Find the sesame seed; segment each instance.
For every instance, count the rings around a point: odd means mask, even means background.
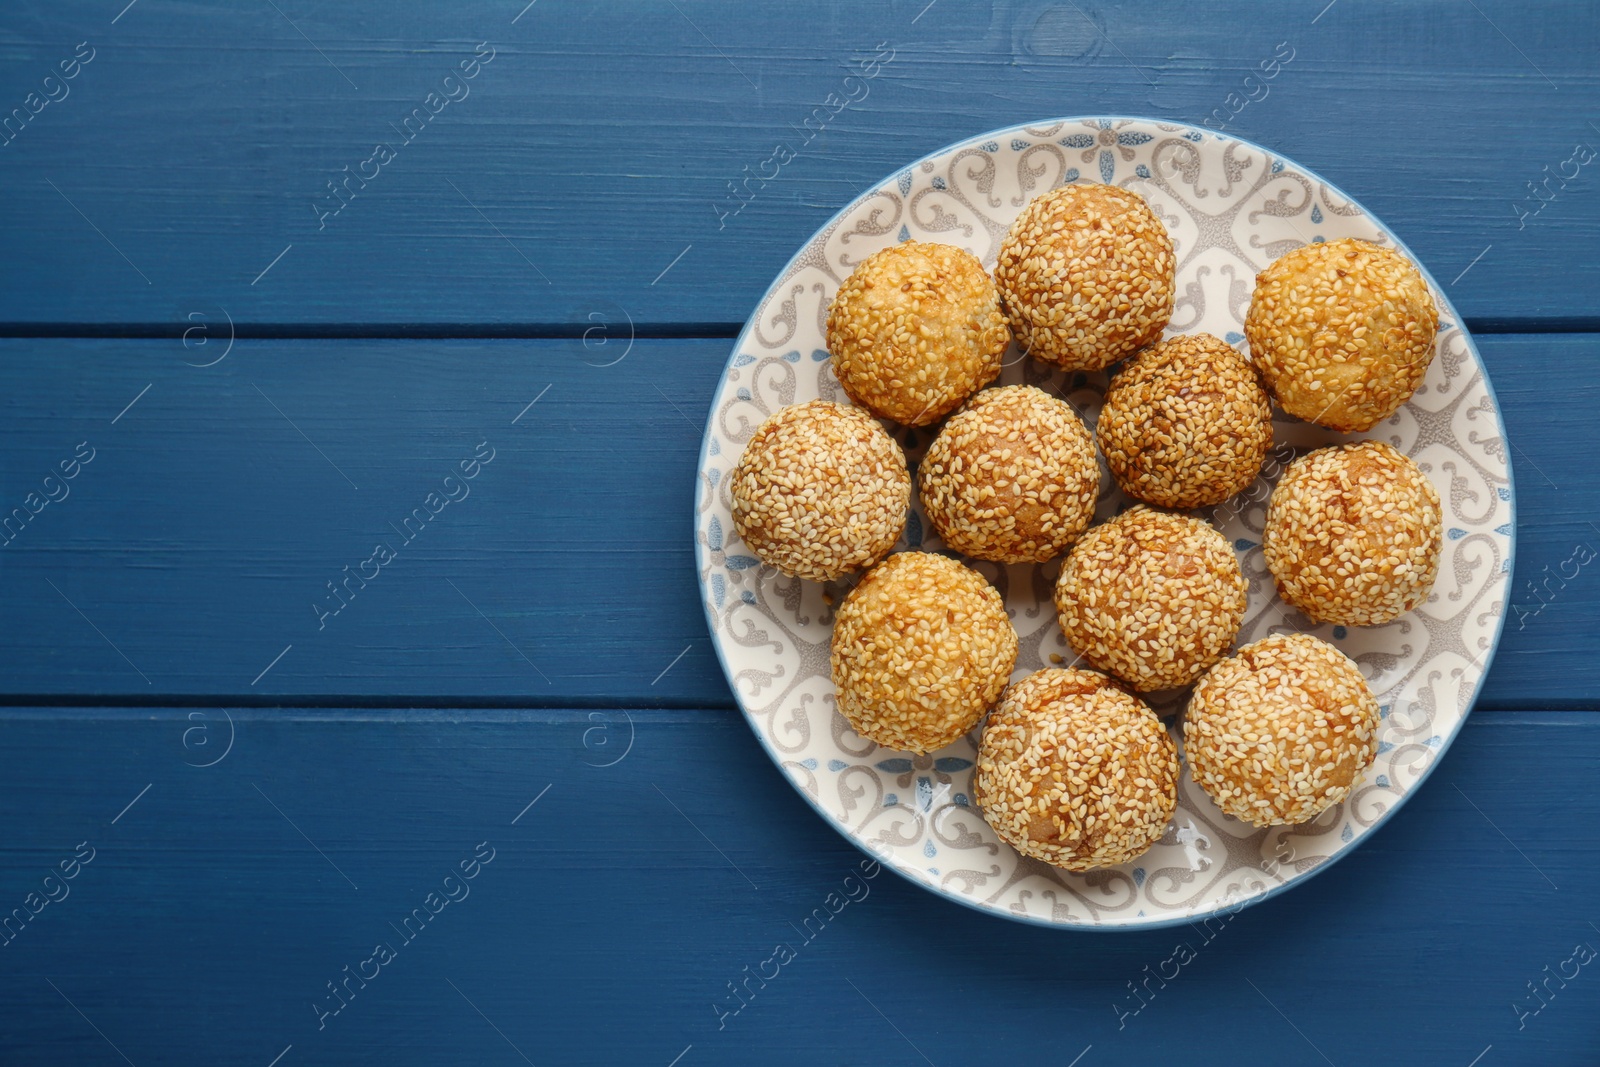
[[[904,528],[909,510],[910,478],[902,449],[866,411],[833,402],[819,400],[783,408],[759,426],[730,477],[733,522],[743,542],[760,559],[788,576],[826,582],[878,561],[892,549]]]
[[[840,606],[832,635],[830,661],[838,708],[858,734],[885,747],[922,754],[946,746],[972,728],[1002,694],[1015,663],[1019,643],[999,592],[976,572],[952,558],[930,553],[900,552],[870,570]]]
[[[907,241],[873,253],[853,270],[831,303],[826,324],[826,342],[836,377],[850,398],[878,415],[913,427],[932,423],[960,405],[971,393],[997,378],[1010,338],[994,282],[976,257],[957,246]]]
[[[1024,854],[1070,870],[1083,871],[1124,863],[1143,853],[1161,837],[1176,808],[1179,767],[1176,744],[1152,709],[1109,677],[1093,671],[1045,669],[1011,686],[984,726],[974,778],[975,800],[996,834]]]
[[[1398,618],[1425,600],[1435,581],[1444,539],[1439,494],[1414,462],[1386,443],[1368,441],[1314,450],[1291,464],[1270,496],[1262,541],[1263,555],[1281,596],[1315,620],[1361,626],[1377,625]]]
[[[1232,547],[1220,533],[1200,519],[1153,509],[1140,505],[1091,530],[1073,547],[1062,566],[1054,597],[1066,642],[1091,665],[1114,675],[1142,693],[1189,684],[1229,649],[1242,623],[1247,603],[1247,587]]]
[[[1001,245],[995,273],[1002,308],[1021,348],[1038,359],[1070,369],[1098,370],[1158,339],[1171,317],[1174,299],[1175,260],[1171,240],[1162,222],[1137,193],[1116,186],[1084,183],[1061,186],[1034,199],[1025,206]]]
[[[1201,677],[1191,696],[1184,717],[1185,754],[1191,777],[1227,814],[1259,827],[1306,823],[1348,797],[1361,774],[1377,757],[1379,706],[1356,664],[1329,643],[1307,634],[1279,634],[1242,647],[1237,654],[1216,664]]]
[[[1433,355],[1439,315],[1425,280],[1415,266],[1399,252],[1364,241],[1348,238],[1302,246],[1280,257],[1259,274],[1244,327],[1250,351],[1276,401],[1291,415],[1340,431],[1367,431],[1399,409],[1421,384]]]
[[[1097,441],[1120,488],[1131,497],[1164,507],[1184,509],[1218,504],[1253,483],[1272,443],[1271,402],[1253,366],[1231,346],[1206,333],[1172,338],[1141,350],[1118,371],[1108,388],[1096,427]]]
[[[1010,563],[1048,560],[1064,551],[1091,523],[1100,485],[1100,472],[1089,432],[1068,404],[1032,386],[1011,386],[980,391],[944,425],[918,469],[918,495],[931,522],[948,547],[971,557]]]

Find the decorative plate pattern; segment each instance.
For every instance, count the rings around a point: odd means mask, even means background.
[[[828,656],[833,611],[853,582],[820,584],[790,579],[759,563],[739,540],[731,522],[727,475],[761,420],[784,406],[820,397],[846,401],[823,348],[826,309],[842,281],[869,253],[906,238],[961,245],[992,267],[1009,224],[1029,198],[1060,184],[1098,180],[1137,190],[1164,219],[1178,255],[1176,307],[1167,336],[1205,330],[1244,350],[1242,327],[1256,273],[1279,255],[1308,242],[1355,236],[1409,251],[1378,221],[1319,176],[1256,145],[1190,127],[1141,119],[1064,119],[999,131],[947,148],[899,172],[849,205],[805,245],[769,290],[739,338],[712,404],[696,481],[695,538],[701,590],[712,638],[736,698],[763,745],[797,790],[848,838],[908,879],[966,905],[1022,921],[1082,928],[1150,927],[1188,921],[1258,901],[1317,871],[1355,846],[1418,788],[1464,721],[1496,646],[1508,599],[1513,549],[1513,497],[1504,426],[1480,358],[1453,307],[1430,277],[1441,314],[1436,356],[1418,393],[1396,415],[1363,435],[1341,435],[1277,414],[1274,449],[1258,482],[1232,500],[1201,512],[1233,541],[1251,587],[1240,644],[1283,631],[1310,631],[1333,642],[1359,663],[1383,706],[1379,756],[1347,801],[1307,825],[1259,830],[1226,816],[1184,774],[1178,810],[1161,841],[1135,863],[1086,874],[1072,874],[1022,856],[996,838],[969,798],[978,731],[928,757],[886,750],[858,736],[836,710]],[[1413,458],[1441,492],[1447,535],[1437,583],[1426,604],[1391,624],[1363,629],[1315,624],[1277,597],[1259,545],[1268,495],[1284,465],[1311,446],[1367,438],[1386,440]],[[1022,643],[1014,678],[1075,658],[1059,631],[1051,595],[1059,564],[1005,566],[975,562],[1003,594]],[[1108,375],[1053,371],[1011,349],[1001,382],[1034,384],[1069,400],[1093,426]],[[915,465],[937,428],[892,429]],[[916,511],[898,549],[942,547]],[[1106,475],[1097,518],[1114,515],[1127,503]],[[1181,711],[1183,692],[1152,701],[1163,715]]]

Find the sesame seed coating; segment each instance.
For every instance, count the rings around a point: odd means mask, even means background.
[[[929,553],[904,552],[893,555],[867,573],[839,608],[831,640],[831,669],[838,707],[858,734],[886,747],[920,754],[947,746],[971,729],[1000,696],[1015,664],[1019,643],[1000,594],[982,576],[952,558]]]
[[[907,241],[872,254],[852,271],[831,304],[826,325],[826,341],[835,374],[849,397],[880,416],[914,427],[939,419],[999,374],[1011,334],[1000,311],[995,284],[976,257],[952,245]]]
[[[1286,412],[1311,422],[1340,431],[1366,431],[1395,412],[1417,390],[1433,357],[1439,312],[1419,270],[1401,253],[1362,240],[1347,238],[1302,246],[1280,257],[1257,276],[1245,327],[1250,351],[1271,392]]]
[[[918,493],[931,523],[949,548],[973,557],[1008,563],[1049,560],[1067,548],[1092,522],[1101,476],[1089,432],[1068,404],[1033,386],[1010,386],[980,391],[941,430],[918,469]]]
[[[1187,685],[1228,650],[1242,623],[1247,603],[1247,586],[1233,549],[1218,531],[1200,519],[1137,506],[1086,533],[1064,560],[1054,595],[1065,640],[1092,666],[1110,673],[1142,692]]]
[[[1442,515],[1438,493],[1415,463],[1386,443],[1369,441],[1314,450],[1291,464],[1270,497],[1262,544],[1265,560],[1282,598],[1316,620],[1353,625],[1375,625],[1388,622],[1413,609],[1427,597],[1436,578],[1443,541]]]
[[[892,549],[904,528],[909,510],[910,478],[902,450],[877,421],[860,408],[819,400],[781,409],[759,426],[731,475],[732,518],[741,538],[757,557],[787,575],[825,582],[877,561]]]
[[[1085,670],[1046,669],[1034,673],[1010,687],[984,727],[974,779],[975,800],[996,834],[1024,854],[1070,870],[1085,871],[1136,859],[1161,837],[1176,808],[1179,769],[1176,744],[1152,709],[1105,675]]]
[[[1305,823],[1346,798],[1362,771],[1377,757],[1379,706],[1356,664],[1332,645],[1308,634],[1280,634],[1252,643],[1210,669],[1197,684],[1184,715],[1185,752],[1192,778],[1226,813],[1259,827]]]
[[[1137,193],[1111,185],[1084,183],[1059,187],[1031,200],[1024,208],[1002,243],[994,273],[1003,309],[1020,346],[1037,359],[1069,369],[1099,370],[1159,338],[1171,317],[1174,299],[1175,256],[1165,225]]]
[[[1185,509],[1218,504],[1253,483],[1272,443],[1271,402],[1253,366],[1231,346],[1208,333],[1171,338],[1139,351],[1112,378],[1097,422],[1097,440],[1119,487],[1129,496],[1158,506]]]

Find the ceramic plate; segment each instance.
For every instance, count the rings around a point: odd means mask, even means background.
[[[1138,191],[1165,221],[1177,253],[1176,306],[1167,335],[1207,331],[1245,350],[1242,327],[1256,273],[1281,254],[1306,243],[1356,236],[1410,252],[1375,218],[1316,174],[1261,147],[1205,130],[1144,119],[1073,118],[997,131],[945,149],[899,171],[843,210],[802,248],[768,291],[739,338],[711,404],[696,488],[695,537],[701,591],[713,641],[740,708],[785,778],[838,830],[899,874],[959,903],[1021,921],[1076,928],[1148,928],[1235,910],[1300,882],[1354,848],[1419,787],[1462,725],[1497,643],[1508,599],[1513,547],[1513,494],[1502,418],[1480,358],[1455,309],[1430,277],[1441,315],[1435,359],[1415,396],[1394,416],[1363,435],[1340,435],[1277,414],[1274,449],[1258,482],[1228,503],[1200,511],[1233,542],[1251,589],[1239,645],[1281,631],[1308,631],[1333,642],[1359,664],[1383,706],[1379,755],[1346,801],[1307,825],[1259,830],[1225,815],[1183,773],[1178,810],[1160,841],[1134,863],[1087,874],[1072,874],[1022,856],[998,839],[970,801],[978,731],[927,757],[884,749],[858,736],[836,709],[828,656],[833,612],[852,584],[792,580],[759,563],[733,530],[727,477],[757,425],[784,406],[820,397],[845,401],[825,352],[824,323],[830,300],[856,264],[878,249],[908,239],[962,245],[992,268],[1007,227],[1029,199],[1061,183],[1107,182]],[[1277,597],[1259,545],[1271,485],[1289,460],[1312,446],[1364,438],[1386,440],[1413,458],[1441,493],[1447,534],[1437,583],[1426,604],[1391,624],[1367,629],[1315,624]],[[1021,641],[1014,677],[1076,658],[1059,631],[1051,596],[1059,565],[973,563],[1002,592]],[[1034,384],[1071,401],[1093,426],[1108,375],[1052,370],[1012,349],[1000,382]],[[898,549],[943,549],[916,511]],[[938,427],[892,430],[915,465]],[[1098,508],[1102,521],[1127,504],[1107,475]],[[1182,710],[1178,692],[1153,702],[1163,715]]]

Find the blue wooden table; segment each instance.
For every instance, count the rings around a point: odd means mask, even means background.
[[[799,1063],[1600,1064],[1600,572],[1600,429],[1600,84],[1596,11],[1554,3],[1084,3],[588,4],[510,0],[452,4],[78,0],[7,5],[0,22],[0,571],[6,654],[0,658],[0,1063],[794,1064]],[[1212,927],[1123,934],[1061,933],[996,921],[879,875],[776,774],[734,706],[698,609],[688,510],[705,409],[736,330],[793,250],[862,188],[945,143],[1020,121],[1095,113],[1148,115],[1218,127],[1284,152],[1357,196],[1421,256],[1474,330],[1504,409],[1517,476],[1519,553],[1506,633],[1474,714],[1426,787],[1356,854],[1311,882]],[[848,884],[848,907],[801,927]]]

